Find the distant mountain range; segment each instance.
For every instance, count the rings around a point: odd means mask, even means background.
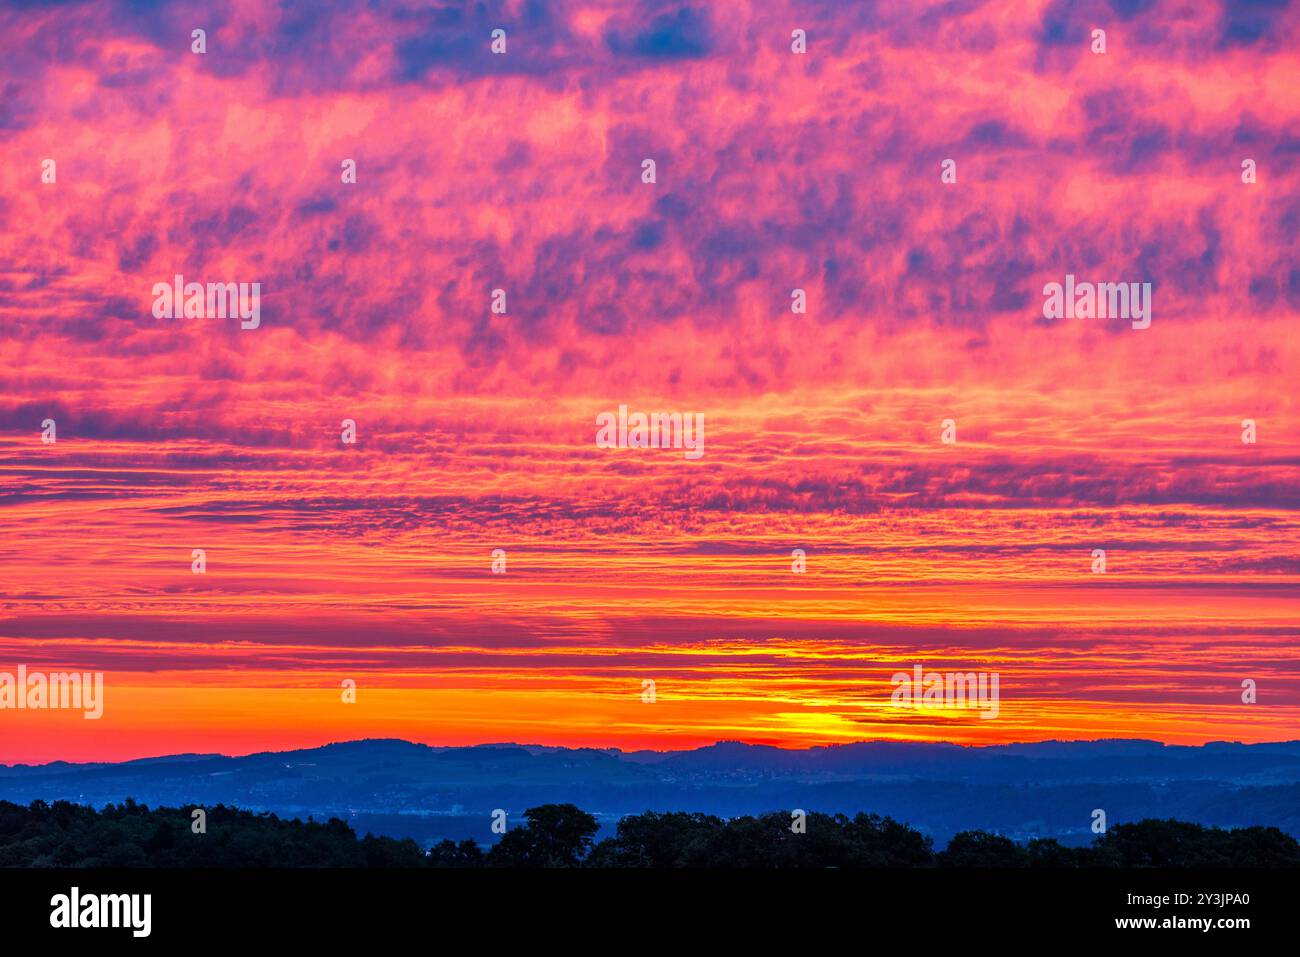
[[[510,744],[440,748],[388,739],[344,742],[311,749],[240,756],[186,754],[117,763],[0,766],[0,801],[67,800],[97,806],[130,798],[149,805],[231,805],[288,816],[341,817],[358,830],[432,843],[447,837],[491,842],[491,812],[504,808],[513,823],[527,807],[569,801],[596,815],[609,830],[623,814],[654,810],[703,811],[725,817],[794,808],[830,812],[887,814],[934,837],[939,845],[961,829],[984,828],[1016,838],[1053,837],[1070,844],[1087,843],[1094,809],[1104,809],[1110,824],[1164,816],[1218,826],[1272,825],[1300,838],[1300,741],[1261,744],[1215,743],[1192,747],[1124,739],[969,747],[940,743],[867,742],[793,750],[731,742],[677,752],[576,749]]]

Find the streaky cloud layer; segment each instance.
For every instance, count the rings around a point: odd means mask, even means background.
[[[877,738],[975,742],[1122,736],[1186,742],[1293,738],[1300,723],[1300,440],[1296,436],[1300,301],[1300,4],[734,2],[144,3],[92,1],[8,5],[0,25],[0,667],[104,670],[108,705],[100,722],[62,711],[0,712],[0,761],[105,760],[181,751],[252,751],[382,735],[449,745],[494,740],[673,748],[728,738],[790,745]],[[1000,718],[890,708],[890,675],[912,668],[1001,673]],[[707,453],[595,447],[595,417],[618,406],[705,414]],[[1044,319],[1042,287],[1067,276],[1153,284],[1151,328],[1116,319]],[[174,278],[262,284],[261,321],[154,318],[152,287]],[[357,704],[340,703],[344,678],[358,682]],[[791,53],[792,29],[807,31],[808,53]],[[191,574],[192,549],[206,550],[207,574]],[[1107,53],[1089,52],[1093,29],[1106,29]],[[807,314],[791,313],[792,290],[806,291]],[[340,442],[343,419],[356,421],[356,445]],[[190,52],[194,28],[206,30],[207,53]],[[507,54],[488,48],[495,28],[506,30]]]

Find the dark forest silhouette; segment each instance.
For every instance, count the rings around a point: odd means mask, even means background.
[[[885,816],[807,814],[805,833],[793,833],[790,813],[780,812],[724,820],[708,814],[647,812],[622,818],[614,836],[596,843],[597,819],[571,804],[549,804],[525,811],[523,824],[507,831],[495,845],[485,847],[472,840],[440,842],[426,852],[413,840],[358,835],[341,819],[302,822],[220,805],[206,809],[206,834],[192,832],[192,808],[150,808],[130,800],[98,810],[69,802],[35,802],[28,807],[0,801],[0,867],[496,867],[715,868],[1106,867],[1300,867],[1300,842],[1273,827],[1252,827],[1227,830],[1169,819],[1115,825],[1087,847],[1066,847],[1054,840],[1032,840],[1024,844],[980,830],[957,834],[943,851],[935,851],[930,837]]]

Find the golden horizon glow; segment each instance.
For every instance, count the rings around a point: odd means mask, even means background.
[[[1106,57],[1092,56],[1059,5],[799,9],[814,44],[805,58],[787,52],[794,7],[738,1],[706,21],[649,25],[617,0],[565,0],[535,22],[508,8],[513,60],[479,56],[478,23],[432,25],[381,2],[305,22],[253,0],[233,0],[222,40],[204,58],[164,46],[155,22],[92,0],[77,9],[1,11],[0,228],[0,670],[103,671],[105,714],[0,710],[0,763],[115,760],[191,751],[243,753],[383,736],[441,745],[495,742],[664,750],[730,739],[795,747],[881,738],[971,744],[1125,736],[1182,744],[1300,738],[1300,257],[1297,248],[1300,9],[1264,11],[1276,43],[1164,0],[1116,21]],[[1000,674],[1000,715],[891,708],[890,675],[913,667]],[[1041,288],[1065,277],[1154,283],[1152,324],[1043,317]],[[152,286],[180,274],[194,281],[261,282],[261,323],[153,317]],[[703,413],[706,450],[597,448],[596,416],[616,408]],[[640,182],[642,158],[658,159],[656,184]],[[939,181],[944,158],[957,159],[958,183]],[[489,310],[494,288],[508,291],[506,315]],[[57,182],[39,181],[43,158],[57,159]],[[1258,182],[1241,181],[1244,156],[1259,162]],[[791,312],[791,290],[806,291],[808,313]],[[342,159],[357,160],[356,184],[341,181]],[[206,551],[206,574],[191,573],[192,549]]]

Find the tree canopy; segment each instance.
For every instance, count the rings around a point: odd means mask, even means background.
[[[68,802],[35,802],[27,807],[0,801],[0,867],[232,867],[647,868],[1170,867],[1300,867],[1300,842],[1274,827],[1249,827],[1228,830],[1170,819],[1117,824],[1085,847],[1069,847],[1048,838],[1021,843],[988,831],[962,831],[937,853],[929,837],[889,817],[860,813],[853,817],[807,812],[796,829],[788,811],[729,819],[693,812],[648,812],[621,818],[614,835],[596,843],[598,819],[571,804],[547,804],[524,811],[524,823],[507,831],[495,845],[485,847],[472,840],[444,840],[426,851],[414,841],[367,835],[360,838],[343,820],[301,821],[219,805],[204,809],[204,833],[195,833],[193,808],[150,808],[129,800],[100,810]]]

